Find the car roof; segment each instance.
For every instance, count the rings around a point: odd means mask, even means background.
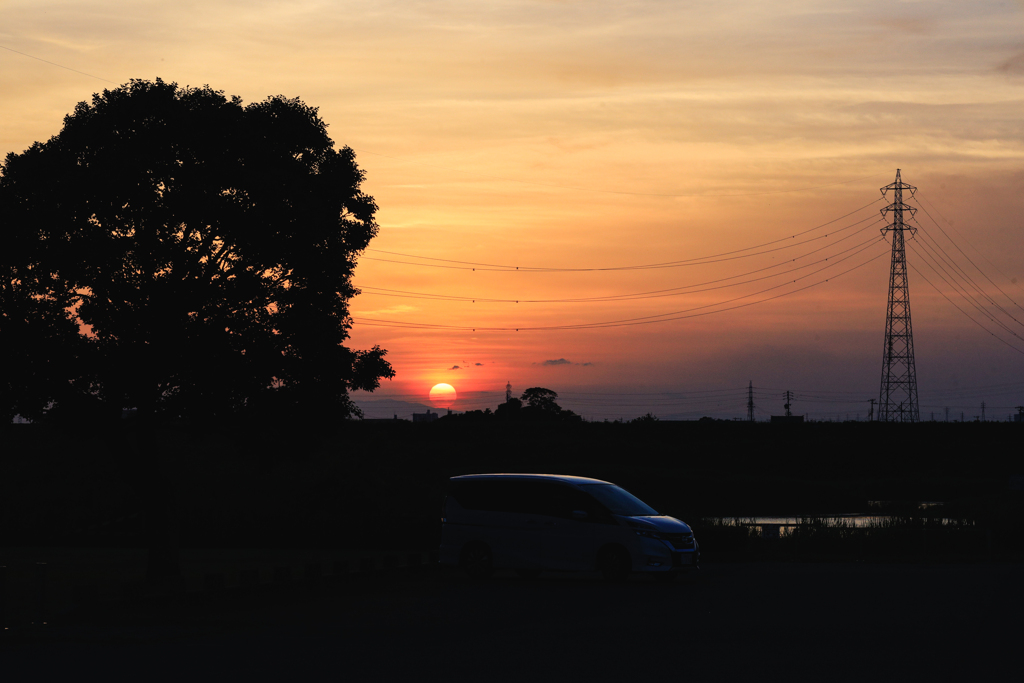
[[[544,474],[524,473],[490,473],[488,474],[476,474],[451,477],[451,481],[457,481],[506,478],[517,479],[535,479],[555,481],[577,485],[586,484],[610,484],[610,482],[597,479],[570,475]]]

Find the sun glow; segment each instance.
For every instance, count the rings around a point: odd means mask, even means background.
[[[440,383],[433,386],[429,393],[429,397],[434,406],[439,408],[444,407],[450,407],[455,401],[457,396],[456,391],[452,385],[445,383]]]

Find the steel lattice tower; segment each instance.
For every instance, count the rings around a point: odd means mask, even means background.
[[[912,236],[916,233],[916,229],[904,225],[904,213],[914,216],[917,210],[903,202],[903,191],[908,190],[912,198],[917,188],[902,182],[899,168],[893,183],[880,189],[884,198],[889,190],[894,191],[893,202],[881,210],[882,215],[888,220],[891,213],[892,222],[881,229],[882,235],[892,232],[892,251],[882,375],[879,400],[878,420],[888,422],[919,422],[919,411],[906,258],[904,241],[905,231],[910,231]]]
[[[752,380],[750,380],[748,387],[747,417],[748,422],[755,422],[754,411],[755,407],[753,399]]]

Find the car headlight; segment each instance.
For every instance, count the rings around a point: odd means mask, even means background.
[[[637,535],[649,538],[661,540],[662,536],[657,532],[653,530],[639,528],[633,529]]]

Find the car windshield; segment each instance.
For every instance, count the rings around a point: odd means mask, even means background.
[[[656,511],[630,493],[619,487],[611,484],[584,484],[579,487],[595,498],[614,514],[625,516],[652,516],[659,515]]]

